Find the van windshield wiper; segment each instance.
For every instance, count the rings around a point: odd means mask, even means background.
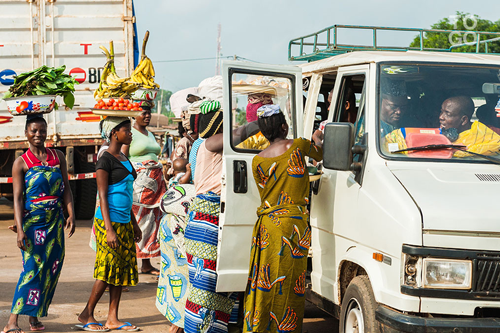
[[[408,148],[394,151],[390,152],[393,153],[397,153],[409,151],[423,151],[430,150],[453,149],[460,150],[462,151],[470,154],[476,156],[481,157],[493,163],[498,164],[500,165],[500,159],[485,155],[465,150],[466,146],[462,145],[444,144],[430,144],[432,145],[428,145]]]

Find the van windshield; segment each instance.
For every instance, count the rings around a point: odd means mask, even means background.
[[[385,156],[410,159],[420,158],[443,159],[459,159],[484,160],[479,156],[468,152],[500,158],[500,116],[500,90],[500,66],[449,65],[395,64],[384,63],[379,66],[379,78],[378,125],[380,150]]]

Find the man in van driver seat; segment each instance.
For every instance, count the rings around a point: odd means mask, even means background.
[[[441,110],[439,117],[441,133],[446,136],[453,144],[466,146],[466,150],[476,153],[487,155],[496,155],[500,154],[500,136],[488,127],[479,121],[471,122],[475,107],[471,98],[466,96],[455,96],[447,99],[442,103]],[[393,143],[398,143],[398,149],[407,149],[406,142],[402,131],[399,129],[392,132],[384,138],[386,141],[385,146],[388,150],[388,144]],[[452,157],[468,157],[472,155],[464,151],[457,150]],[[404,133],[408,132],[407,129]]]

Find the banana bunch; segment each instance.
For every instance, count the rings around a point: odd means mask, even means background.
[[[155,72],[153,66],[152,61],[146,56],[142,56],[141,60],[136,68],[133,72],[129,80],[133,83],[139,84],[142,88],[149,89],[153,89],[161,87],[156,83],[154,81]]]
[[[133,93],[139,88],[139,84],[130,81],[130,78],[120,78],[116,73],[114,62],[114,58],[113,51],[111,45],[111,54],[104,46],[100,46],[106,55],[108,60],[101,75],[100,83],[98,89],[95,90],[94,95],[94,99],[107,98],[122,97],[126,97]]]

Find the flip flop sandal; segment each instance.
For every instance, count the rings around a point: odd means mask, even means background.
[[[17,328],[12,329],[5,331],[1,331],[1,333],[19,333],[23,332],[24,333],[24,331],[20,328],[19,327]]]
[[[140,328],[138,327],[127,329],[123,328],[128,326],[132,327],[133,325],[129,322],[125,322],[124,325],[121,326],[114,329],[115,330],[120,330],[124,331],[133,332],[140,331]]]
[[[41,331],[45,330],[43,323],[37,320],[36,322],[30,323],[30,331]]]
[[[93,329],[88,326],[94,325],[103,327],[105,326],[99,323],[88,323],[84,325],[75,325],[75,327],[79,329],[84,331],[97,332],[107,332],[111,330],[109,328],[101,329]]]

